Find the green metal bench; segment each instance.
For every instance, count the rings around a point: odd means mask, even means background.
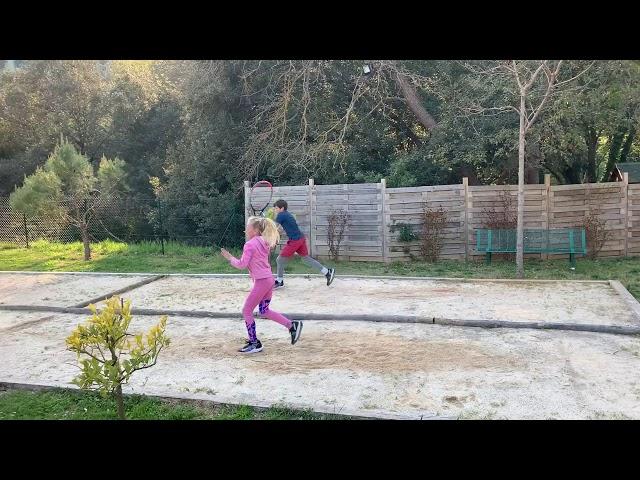
[[[524,229],[524,253],[569,254],[569,259],[571,266],[575,267],[575,255],[586,255],[586,233],[584,228],[576,228],[574,229]],[[486,263],[490,264],[492,253],[516,253],[516,229],[476,229],[476,250],[486,254]]]

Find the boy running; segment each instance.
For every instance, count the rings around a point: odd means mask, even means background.
[[[281,226],[288,238],[287,243],[280,253],[276,260],[277,266],[277,276],[274,287],[276,289],[284,287],[284,270],[286,265],[294,254],[296,253],[302,257],[302,261],[309,266],[318,270],[326,277],[328,287],[332,282],[335,275],[335,269],[331,268],[327,268],[313,258],[309,256],[305,238],[299,228],[295,219],[292,214],[287,211],[288,204],[285,200],[281,199],[274,203],[274,209],[276,213],[275,222]]]

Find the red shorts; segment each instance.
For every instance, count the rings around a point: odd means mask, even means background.
[[[306,243],[306,239],[307,238],[303,237],[297,240],[288,240],[286,244],[282,249],[279,256],[286,257],[290,257],[297,253],[301,256],[308,256],[308,251]]]

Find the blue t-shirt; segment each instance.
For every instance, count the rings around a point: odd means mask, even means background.
[[[275,221],[282,226],[287,236],[291,240],[298,240],[304,237],[299,228],[295,219],[292,214],[285,210],[279,213],[276,218]]]

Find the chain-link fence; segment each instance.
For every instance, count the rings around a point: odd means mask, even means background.
[[[156,200],[134,199],[122,200],[115,199],[102,205],[96,211],[89,228],[90,240],[94,242],[110,239],[130,243],[151,242],[157,245],[158,253],[165,254],[165,243],[174,241],[190,245],[209,246],[213,245],[234,244],[235,237],[244,220],[243,213],[232,213],[221,218],[215,231],[207,231],[203,232],[194,218],[178,214],[176,211],[167,211]],[[0,242],[15,244],[16,246],[29,247],[34,241],[41,240],[66,243],[81,241],[80,230],[74,225],[52,216],[27,216],[12,209],[8,197],[0,197]]]

